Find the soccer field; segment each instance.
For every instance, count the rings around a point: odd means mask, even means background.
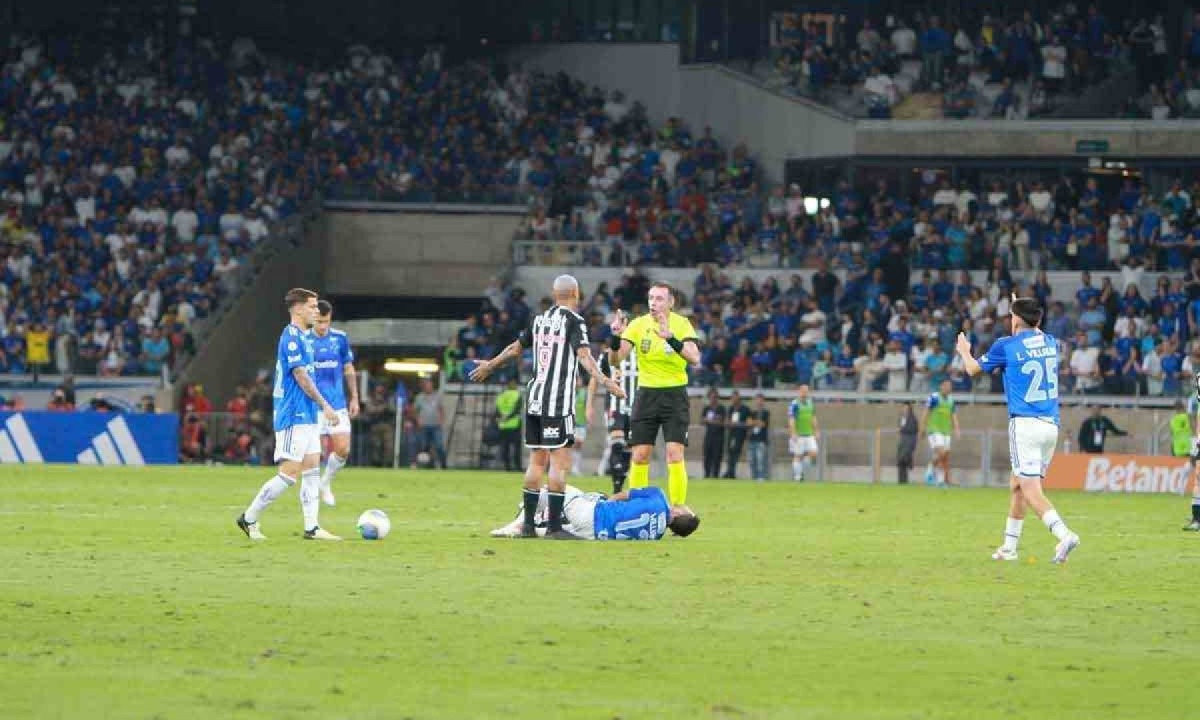
[[[270,471],[220,468],[127,469],[0,467],[4,537],[0,557],[0,717],[11,718],[884,718],[1196,718],[1200,617],[1193,583],[1200,568],[1200,537],[1178,531],[1187,505],[1178,497],[1057,495],[1052,498],[1084,543],[1065,567],[1050,564],[1054,540],[1037,521],[1027,522],[1019,563],[995,564],[988,557],[1002,533],[1007,499],[1001,491],[886,487],[692,482],[690,501],[704,519],[695,536],[650,544],[492,540],[486,532],[512,518],[520,495],[516,474],[346,470],[337,481],[339,508],[322,510],[322,526],[350,538],[358,512],[380,506],[393,518],[393,534],[384,542],[303,543],[295,488],[263,516],[266,543],[252,545],[232,522]],[[604,478],[575,482],[602,490]]]

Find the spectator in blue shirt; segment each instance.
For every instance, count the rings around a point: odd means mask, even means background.
[[[922,59],[922,75],[924,82],[935,89],[940,86],[944,78],[943,69],[945,56],[951,49],[950,37],[941,26],[939,17],[933,15],[929,20],[929,25],[922,34],[920,40],[920,47]]]

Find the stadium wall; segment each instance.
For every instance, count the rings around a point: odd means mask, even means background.
[[[325,272],[325,292],[334,295],[422,297],[472,297],[481,295],[489,280],[510,264],[512,240],[521,215],[496,213],[476,214],[326,211],[319,230],[323,240],[322,262]]]
[[[231,397],[238,384],[252,380],[255,371],[262,367],[269,369],[282,330],[288,321],[283,299],[288,289],[302,286],[324,293],[325,277],[323,263],[326,238],[325,218],[313,223],[306,229],[299,246],[280,250],[267,260],[248,288],[234,301],[234,305],[211,331],[179,378],[180,383],[201,383],[215,407],[222,407]]]
[[[678,45],[659,43],[570,43],[564,44],[519,46],[508,53],[508,60],[523,67],[550,73],[562,72],[607,91],[620,90],[628,99],[641,102],[646,108],[649,118],[657,125],[662,125],[668,117],[677,115],[680,101],[681,81]]]
[[[855,139],[855,122],[827,108],[793,96],[784,95],[767,89],[745,76],[722,66],[687,66],[680,69],[681,84],[680,99],[676,114],[693,122],[711,125],[721,141],[728,147],[735,141],[744,141],[760,161],[767,178],[773,182],[781,182],[785,161],[789,159],[849,156],[853,154]]]
[[[854,136],[854,153],[861,156],[950,157],[1069,157],[1083,154],[1122,158],[1156,158],[1179,159],[1200,156],[1200,121],[1190,120],[1151,121],[1087,120],[1057,121],[928,121],[859,121]],[[1106,152],[1094,152],[1097,147],[1107,148]]]
[[[750,76],[720,65],[680,65],[677,44],[595,43],[521,45],[508,53],[509,61],[547,72],[562,71],[607,90],[617,89],[646,106],[651,121],[660,126],[671,115],[686,119],[697,131],[707,124],[727,147],[738,141],[748,142],[770,181],[781,181],[784,160],[826,157],[1067,157],[1080,156],[1175,159],[1200,157],[1200,120],[1038,120],[1032,121],[856,120],[809,100],[767,89]]]
[[[562,71],[606,90],[622,90],[628,99],[641,101],[653,123],[661,126],[669,116],[684,118],[698,134],[707,124],[726,147],[743,140],[761,161],[764,174],[773,182],[783,181],[784,160],[791,158],[850,156],[854,149],[854,122],[834,111],[803,99],[774,92],[743,75],[718,65],[680,65],[677,44],[572,44],[521,46],[510,51],[508,60],[526,67],[552,73]]]

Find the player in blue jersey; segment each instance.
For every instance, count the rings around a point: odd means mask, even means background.
[[[290,315],[290,323],[283,331],[278,345],[273,388],[273,422],[275,433],[275,461],[279,464],[277,474],[265,483],[245,511],[237,519],[237,525],[252,540],[265,540],[257,522],[260,514],[300,477],[301,481],[300,497],[304,522],[304,539],[341,540],[319,526],[320,454],[319,416],[332,426],[338,423],[338,414],[319,392],[313,379],[314,363],[311,331],[318,318],[318,296],[314,291],[298,288],[288,291],[284,299]]]
[[[321,499],[326,505],[333,506],[337,503],[331,488],[333,479],[346,463],[350,453],[351,421],[359,415],[359,397],[355,378],[354,355],[346,332],[331,328],[333,306],[327,301],[318,301],[318,318],[314,330],[313,346],[316,385],[322,396],[327,399],[338,415],[337,424],[330,424],[322,420],[318,424],[321,437],[330,437],[330,443],[325,470],[321,478]]]
[[[575,487],[566,485],[563,513],[566,521],[563,529],[578,539],[597,540],[660,540],[668,529],[681,537],[687,537],[698,528],[701,519],[685,505],[670,506],[665,491],[657,487],[637,488],[609,496],[596,492],[585,492]],[[523,508],[518,508],[518,515],[512,522],[491,532],[492,537],[521,537],[524,520]],[[543,487],[535,516],[538,534],[544,534],[548,509],[548,489]]]
[[[1190,399],[1187,408],[1187,416],[1191,420],[1194,435],[1191,444],[1189,459],[1189,463],[1192,475],[1193,491],[1191,506],[1192,519],[1183,529],[1187,531],[1200,531],[1200,370],[1194,375],[1194,393]]]
[[[1053,456],[1058,439],[1059,421],[1058,381],[1059,361],[1057,340],[1039,329],[1043,312],[1036,299],[1014,297],[1011,306],[1012,335],[996,340],[983,358],[977,360],[972,356],[970,340],[963,334],[959,333],[956,350],[967,372],[973,376],[998,369],[1002,370],[1009,415],[1009,440],[1012,469],[1010,507],[1003,545],[991,555],[996,560],[1016,560],[1026,505],[1031,506],[1057,540],[1054,563],[1064,563],[1081,540],[1069,529],[1043,492],[1042,481]]]

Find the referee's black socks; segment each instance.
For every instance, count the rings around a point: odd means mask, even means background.
[[[548,528],[548,533],[551,533],[562,530],[562,518],[564,502],[564,493],[551,491],[548,493],[549,505]]]

